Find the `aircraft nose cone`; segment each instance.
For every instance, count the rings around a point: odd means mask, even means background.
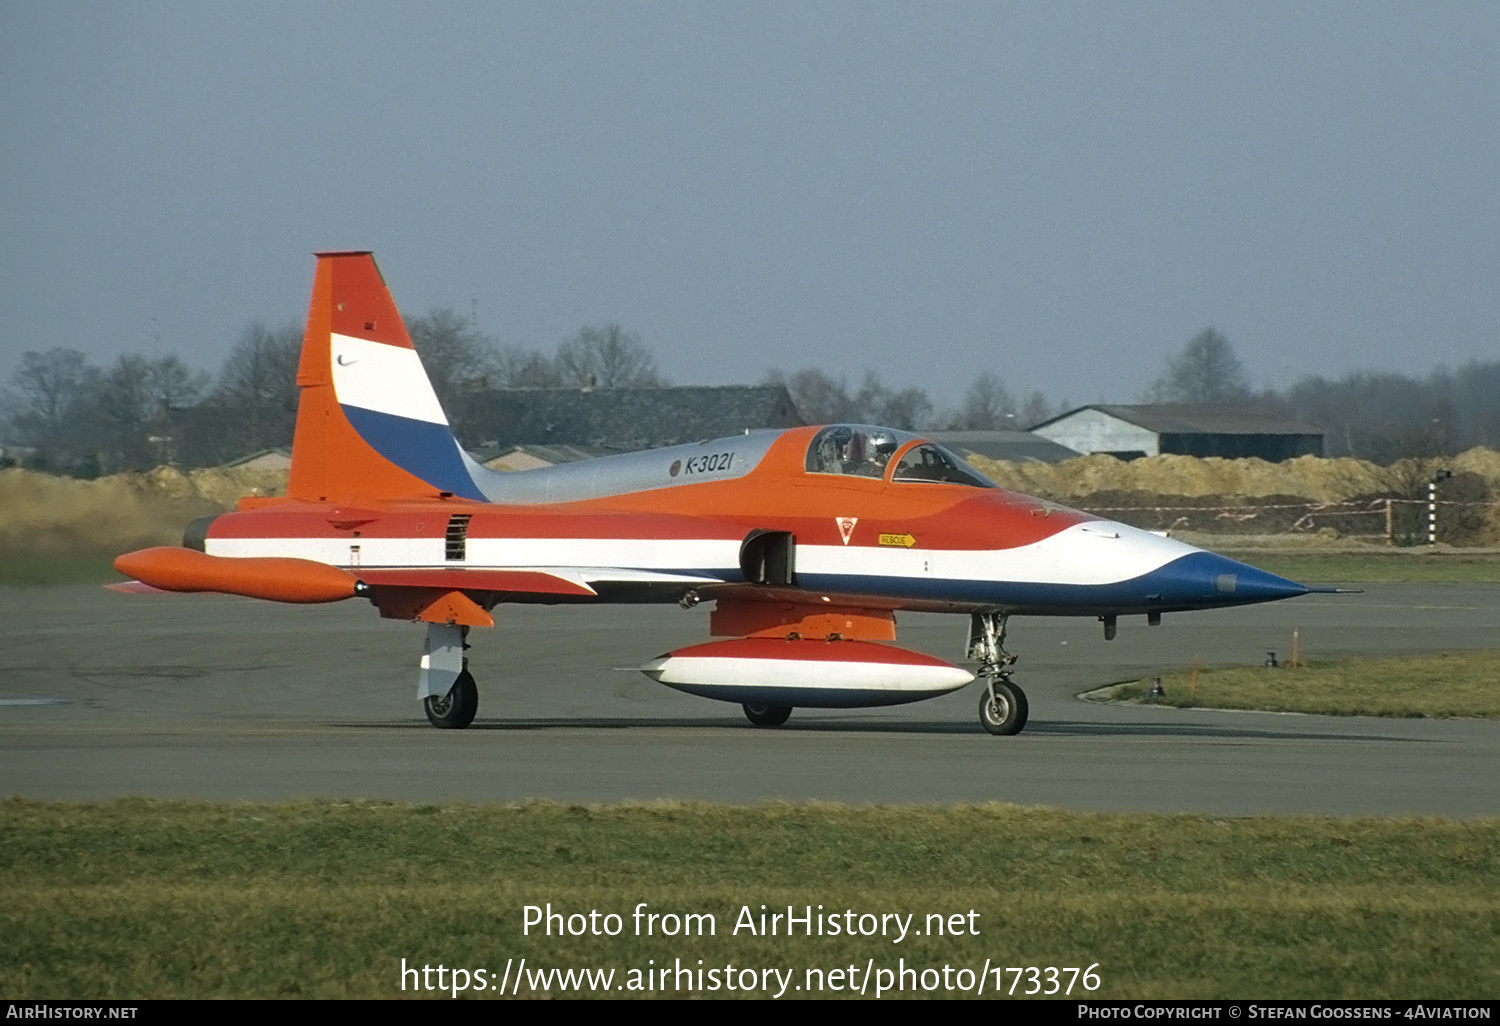
[[[1268,601],[1307,594],[1311,589],[1304,585],[1214,553],[1199,551],[1184,556],[1161,568],[1157,583],[1161,588],[1159,601],[1165,604],[1212,605],[1233,605]]]

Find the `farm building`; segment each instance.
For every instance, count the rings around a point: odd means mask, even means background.
[[[1231,458],[1256,457],[1274,462],[1304,455],[1323,456],[1323,430],[1252,407],[1225,405],[1155,404],[1149,405],[1093,405],[1079,408],[1035,426],[1031,432],[1081,453],[1105,453],[1124,458],[1165,454]]]

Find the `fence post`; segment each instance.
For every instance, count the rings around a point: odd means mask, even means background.
[[[1437,486],[1436,481],[1431,481],[1428,487],[1428,534],[1427,543],[1430,547],[1436,544],[1437,524],[1437,509],[1436,502]]]
[[[1452,471],[1440,468],[1433,475],[1428,488],[1428,546],[1435,546],[1437,539],[1437,487],[1439,482],[1452,477]]]
[[[1388,546],[1394,546],[1393,500],[1388,496],[1385,500],[1385,524],[1386,542]]]

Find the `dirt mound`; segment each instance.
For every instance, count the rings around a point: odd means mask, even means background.
[[[1318,502],[1333,502],[1386,493],[1405,493],[1428,479],[1439,464],[1458,473],[1469,472],[1487,481],[1491,489],[1500,492],[1500,453],[1486,448],[1476,448],[1460,455],[1438,461],[1406,460],[1387,468],[1352,458],[1324,459],[1307,455],[1275,464],[1259,459],[1200,458],[1172,455],[1147,457],[1127,462],[1098,453],[1055,464],[1023,463],[972,458],[974,465],[1002,486],[1068,503],[1100,493],[1138,493],[1159,496],[1201,497],[1216,496],[1264,499],[1273,496],[1294,496]]]
[[[287,475],[283,472],[207,469],[184,472],[162,466],[149,472],[121,474],[94,480],[62,478],[20,469],[0,470],[0,551],[24,551],[34,555],[52,553],[116,553],[147,545],[180,543],[183,528],[196,517],[229,510],[242,495],[284,495]]]
[[[1446,461],[1445,464],[1456,473],[1465,472],[1473,473],[1487,480],[1493,489],[1500,485],[1500,452],[1484,447],[1476,447]]]

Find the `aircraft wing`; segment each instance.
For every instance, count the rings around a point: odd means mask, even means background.
[[[709,586],[718,586],[724,583],[721,578],[700,574],[650,571],[628,568],[584,568],[568,571],[591,584],[600,583],[681,584]]]
[[[664,572],[619,567],[523,567],[512,568],[351,568],[349,572],[371,587],[409,587],[583,597],[596,597],[600,592],[593,586],[668,585],[698,585],[706,587],[724,584],[721,578],[700,574]]]
[[[577,598],[609,597],[617,598],[624,592],[648,592],[660,587],[680,588],[684,585],[706,588],[723,585],[723,579],[698,573],[674,573],[625,567],[500,567],[496,568],[420,567],[354,567],[349,571],[372,588],[442,588],[448,591],[497,591],[515,595],[554,595]]]
[[[371,587],[395,587],[565,595],[592,597],[598,593],[572,570],[532,569],[396,568],[363,568],[350,568],[350,573]]]
[[[116,560],[116,569],[135,579],[107,587],[133,593],[170,592],[217,592],[291,602],[331,602],[361,594],[360,586],[389,594],[403,590],[506,593],[510,595],[589,599],[600,597],[596,584],[610,590],[723,584],[722,579],[703,574],[615,567],[503,567],[481,568],[453,567],[339,567],[313,560],[284,557],[217,557],[187,548],[161,547],[128,554]]]

